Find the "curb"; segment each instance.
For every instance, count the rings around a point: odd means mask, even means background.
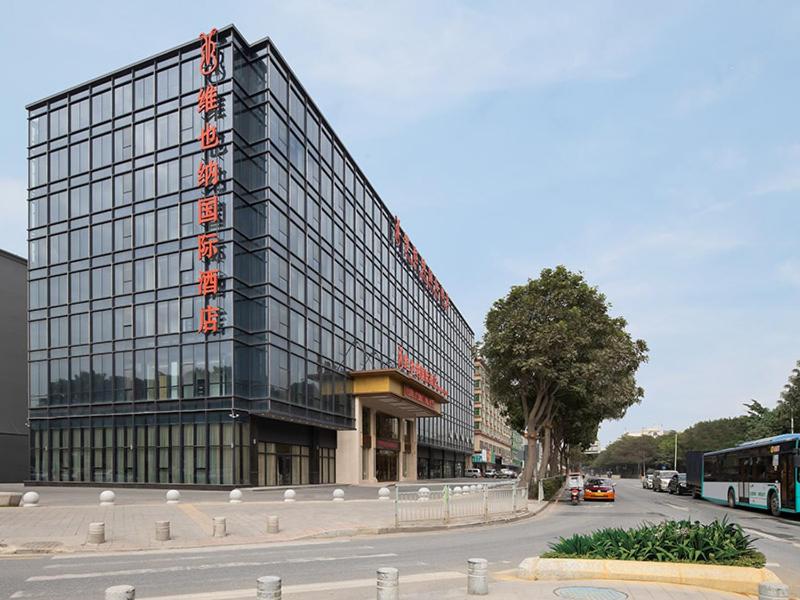
[[[516,578],[524,580],[616,580],[665,583],[689,585],[722,591],[758,595],[759,583],[781,583],[780,579],[769,569],[761,568],[698,564],[588,559],[546,559],[538,557],[530,557],[522,561],[517,569]]]

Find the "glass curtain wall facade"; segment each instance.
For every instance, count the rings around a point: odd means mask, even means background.
[[[31,480],[53,482],[125,482],[135,484],[258,485],[335,482],[336,430],[354,428],[353,402],[347,371],[394,366],[398,344],[438,376],[451,395],[442,417],[419,420],[419,439],[427,460],[440,460],[455,472],[472,450],[471,330],[453,304],[446,311],[434,300],[393,243],[393,218],[269,40],[249,45],[233,26],[217,32],[220,69],[214,78],[221,107],[217,115],[220,213],[218,269],[220,290],[213,301],[221,310],[220,330],[209,334],[197,332],[204,298],[199,293],[197,202],[203,194],[195,179],[203,154],[198,143],[203,120],[197,109],[198,93],[205,83],[200,71],[200,42],[193,42],[29,105],[29,410],[31,429]]]

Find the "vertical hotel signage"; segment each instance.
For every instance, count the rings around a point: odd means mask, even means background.
[[[428,290],[440,305],[445,312],[449,311],[450,301],[449,297],[433,273],[410,240],[408,234],[401,229],[399,217],[395,217],[394,230],[394,242],[395,246],[401,249],[404,258],[408,263]]]
[[[210,268],[219,260],[218,235],[217,231],[220,224],[220,208],[217,194],[220,181],[220,176],[218,160],[220,141],[217,129],[217,121],[220,109],[217,87],[212,81],[212,76],[219,70],[219,57],[217,43],[217,31],[214,27],[207,33],[200,33],[201,47],[200,45],[201,58],[199,68],[203,78],[203,86],[198,94],[197,111],[202,115],[202,127],[199,139],[202,155],[197,173],[197,183],[202,193],[197,206],[197,221],[203,230],[198,236],[198,259],[201,263],[198,285],[198,292],[204,299],[200,315],[199,331],[206,334],[219,332],[220,326],[220,310],[218,306],[209,304],[209,300],[219,294],[219,268]]]

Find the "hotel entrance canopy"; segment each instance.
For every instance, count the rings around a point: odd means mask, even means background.
[[[446,397],[437,391],[400,370],[396,369],[382,369],[378,370],[353,371],[349,372],[353,386],[353,394],[359,397],[378,401],[385,405],[393,415],[405,418],[434,417],[442,415],[442,405],[448,401]]]

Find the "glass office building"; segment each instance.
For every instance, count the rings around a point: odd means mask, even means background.
[[[205,74],[204,41],[196,40],[29,105],[29,405],[31,482],[115,482],[136,485],[269,485],[372,481],[454,476],[461,474],[472,450],[472,332],[400,227],[268,38],[251,45],[231,25],[213,33],[215,71]],[[219,171],[212,191],[197,184],[212,157]],[[219,103],[209,112],[198,105],[211,85]],[[213,224],[197,208],[214,194]],[[213,234],[214,254],[201,259],[201,242]],[[211,309],[217,319],[212,330],[199,331]],[[217,144],[210,151],[206,133],[213,122]],[[214,271],[214,288],[203,288],[204,276]]]

